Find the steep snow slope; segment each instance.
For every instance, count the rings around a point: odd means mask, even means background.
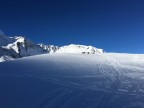
[[[144,55],[120,54],[109,53],[105,54],[98,54],[94,55],[92,54],[88,55],[78,54],[47,54],[19,59],[13,61],[0,63],[0,88],[0,107],[3,108],[144,108]]]

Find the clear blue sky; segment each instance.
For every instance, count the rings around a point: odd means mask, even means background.
[[[4,0],[0,2],[0,29],[6,34],[11,36],[16,35],[23,35],[37,43],[41,42],[46,44],[63,45],[72,44],[70,43],[79,44],[92,45],[97,47],[102,48],[108,52],[117,52],[140,53],[144,53],[144,0],[8,0]]]

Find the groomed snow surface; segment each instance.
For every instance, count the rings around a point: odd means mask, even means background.
[[[0,63],[0,108],[144,108],[144,55],[128,54],[105,53],[103,54],[46,54],[19,59],[12,61]]]

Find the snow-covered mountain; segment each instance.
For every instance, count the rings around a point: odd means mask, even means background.
[[[144,54],[128,54],[110,53],[106,53],[101,49],[96,48],[92,46],[78,45],[73,44],[65,46],[60,47],[51,45],[36,44],[30,40],[25,38],[21,36],[9,37],[5,36],[3,32],[0,32],[0,61],[7,61],[12,60],[18,58],[22,58],[13,61],[0,63],[0,108],[144,108]],[[30,55],[36,55],[35,57]],[[31,56],[30,58],[25,56]],[[41,55],[37,55],[38,54],[43,54]]]
[[[0,55],[1,59],[0,61],[5,61],[13,59],[20,58],[22,57],[35,55],[47,53],[51,52],[52,49],[54,53],[56,48],[57,49],[59,48],[54,46],[38,45],[36,44],[30,40],[25,38],[21,36],[9,37],[2,35],[4,36],[0,36]]]
[[[56,54],[46,54],[28,57],[21,58],[13,61],[0,63],[0,108],[144,108],[144,55],[136,54],[120,54],[112,53],[96,54],[60,54]]]
[[[58,48],[60,49],[55,52],[58,53],[72,53],[85,54],[99,54],[104,53],[104,50],[103,49],[99,49],[92,46],[78,45],[72,44],[70,45],[65,46]]]
[[[37,44],[26,38],[21,36],[10,37],[6,36],[5,35],[3,32],[0,32],[0,62],[5,61],[12,60],[18,58],[29,56],[41,54],[50,53],[72,53],[89,54],[98,54],[103,53],[105,52],[101,49],[96,48],[91,46],[77,45],[72,44],[67,46],[58,47],[58,46],[51,45]]]

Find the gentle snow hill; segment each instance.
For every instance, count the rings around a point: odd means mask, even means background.
[[[144,108],[144,55],[134,54],[119,54],[113,53],[95,54],[60,54],[54,53],[56,54],[46,54],[23,58],[12,61],[0,63],[0,99],[0,108]]]

